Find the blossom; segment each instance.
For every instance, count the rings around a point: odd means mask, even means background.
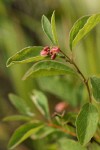
[[[40,53],[41,56],[46,56],[50,54],[50,47],[49,46],[45,46],[41,52]]]
[[[59,47],[55,46],[56,47],[52,47],[50,51],[51,59],[54,60],[55,59],[57,55],[60,51]]]
[[[52,54],[56,54],[60,52],[60,48],[56,46],[54,47],[52,47],[50,51],[51,56]]]

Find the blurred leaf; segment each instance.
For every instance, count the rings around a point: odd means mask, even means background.
[[[99,116],[99,122],[100,120],[100,103],[99,103],[94,99],[92,99],[92,104],[97,108]]]
[[[60,99],[65,101],[70,104],[70,105],[75,107],[79,105],[80,105],[80,104],[84,98],[83,97],[83,84],[80,85],[80,81],[78,84],[78,81],[75,76],[74,80],[73,81],[71,76],[53,76],[49,77],[51,76],[47,77],[38,78],[38,82],[39,86],[42,90],[46,91],[54,95],[58,98],[60,98]]]
[[[54,132],[56,132],[56,129],[53,128],[46,125],[44,125],[41,129],[32,136],[32,138],[36,140],[37,139],[41,139],[45,137]]]
[[[51,26],[53,38],[56,45],[58,45],[58,39],[56,30],[55,17],[55,11],[54,11],[51,18]]]
[[[68,113],[64,115],[63,119],[64,119],[66,123],[72,123],[72,125],[75,125],[75,121],[76,121],[77,114],[73,112],[68,112]]]
[[[48,119],[50,119],[50,114],[49,109],[48,102],[47,98],[42,92],[34,90],[33,95],[32,93],[31,98],[34,103],[41,113]]]
[[[86,103],[82,108],[77,118],[76,123],[77,134],[79,141],[82,145],[86,145],[91,139],[96,131],[99,118],[98,112],[95,106],[90,103]]]
[[[100,145],[94,142],[92,142],[89,146],[89,150],[100,150]]]
[[[66,138],[59,140],[59,144],[58,142],[59,146],[58,144],[60,150],[88,150],[86,148],[80,145],[80,143],[73,141],[75,140],[65,139]]]
[[[100,102],[100,78],[93,76],[95,77],[92,77],[90,78],[92,86],[93,91],[93,95],[95,99],[99,102]]]
[[[55,44],[52,33],[51,25],[48,19],[44,14],[42,17],[41,24],[42,22],[42,27],[44,32],[51,41],[54,45]]]
[[[22,114],[30,116],[34,116],[35,115],[31,112],[30,108],[24,100],[18,96],[14,94],[9,94],[9,98],[12,104],[13,104],[16,109],[18,109],[18,111]]]
[[[20,127],[15,131],[10,140],[8,146],[9,149],[13,149],[21,143],[28,138],[33,134],[34,134],[41,129],[43,125],[39,123],[34,123],[36,124],[30,123],[26,124],[25,124]]]
[[[8,59],[7,64],[6,63],[7,67],[8,67],[14,64],[19,64],[24,63],[35,62],[41,60],[45,59],[44,58],[43,56],[40,56],[40,51],[44,48],[41,46],[29,46],[31,47],[27,47],[19,51]]]
[[[7,122],[10,121],[28,121],[32,120],[32,118],[27,116],[21,115],[14,115],[6,117],[2,120]]]
[[[94,14],[90,16],[85,16],[81,18],[77,21],[76,22],[72,28],[70,34],[70,49],[72,50],[73,47],[76,46],[77,43],[90,31],[100,22],[100,14]]]
[[[48,144],[47,146],[47,150],[57,150],[57,144],[55,143],[51,144]]]
[[[49,60],[51,61],[42,61],[34,64],[26,73],[23,78],[23,80],[24,80],[29,77],[36,77],[47,76],[60,75],[71,74],[75,74],[75,72],[69,67],[62,63],[61,62],[53,61]]]

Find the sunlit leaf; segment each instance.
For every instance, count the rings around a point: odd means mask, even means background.
[[[77,43],[89,32],[100,22],[100,14],[94,14],[90,16],[85,16],[81,18],[77,21],[76,22],[73,26],[70,33],[70,42],[69,40],[70,46],[71,51],[73,47],[76,46]]]
[[[29,46],[31,47],[27,47],[19,51],[8,59],[7,64],[6,63],[7,67],[8,67],[14,64],[20,64],[24,63],[35,62],[41,60],[45,59],[44,58],[43,56],[40,56],[40,51],[44,48],[41,46]]]
[[[77,118],[76,123],[77,134],[79,142],[83,145],[86,145],[91,139],[95,133],[96,131],[99,118],[98,112],[95,106],[90,103],[86,103],[82,108]]]
[[[34,90],[33,95],[32,93],[31,98],[34,103],[41,113],[48,119],[50,119],[50,114],[49,109],[48,102],[47,98],[42,92]]]
[[[53,38],[56,45],[58,45],[58,39],[56,30],[55,17],[55,11],[54,11],[51,18],[51,26]]]
[[[99,103],[100,101],[100,78],[98,77],[94,77],[96,76],[90,78],[92,86],[93,91],[93,95],[96,101],[97,100]]]
[[[52,33],[51,25],[49,20],[48,19],[44,14],[42,17],[41,24],[42,22],[42,27],[44,32],[53,44],[55,44]]]
[[[34,64],[26,73],[23,78],[23,80],[24,80],[29,77],[37,77],[46,76],[61,75],[71,74],[75,74],[75,73],[71,68],[60,62],[55,61],[51,61],[52,60],[48,61],[42,61]]]
[[[32,118],[27,116],[21,115],[14,115],[6,117],[2,120],[7,122],[14,121],[28,121],[32,120]]]
[[[9,142],[8,147],[9,149],[13,149],[21,143],[32,135],[34,134],[41,129],[43,125],[39,123],[33,123],[35,124],[31,123],[29,123],[24,125],[23,125],[16,130],[12,136]]]
[[[9,98],[11,102],[18,111],[22,114],[30,116],[34,116],[33,112],[30,110],[30,108],[25,101],[26,100],[24,100],[18,96],[14,94],[9,94]]]

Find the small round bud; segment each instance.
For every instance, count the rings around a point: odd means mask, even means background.
[[[63,112],[68,106],[68,104],[64,102],[59,102],[55,107],[55,111],[59,113]]]
[[[56,53],[56,54],[60,52],[60,48],[56,46],[54,48],[53,46],[51,50],[50,51],[51,56],[52,54]]]
[[[56,57],[56,53],[55,53],[51,55],[51,59],[54,60]]]
[[[50,47],[49,46],[45,46],[47,47],[44,47],[42,51],[40,53],[41,56],[45,56],[49,55],[50,51]]]

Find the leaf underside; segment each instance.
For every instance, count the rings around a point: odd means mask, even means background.
[[[36,77],[47,76],[59,75],[74,74],[76,73],[71,69],[71,68],[60,62],[56,61],[53,61],[49,60],[51,61],[47,60],[49,61],[44,60],[46,61],[41,61],[37,63],[34,64],[26,73],[23,78],[23,80],[24,80],[29,77],[34,77],[32,78]]]

